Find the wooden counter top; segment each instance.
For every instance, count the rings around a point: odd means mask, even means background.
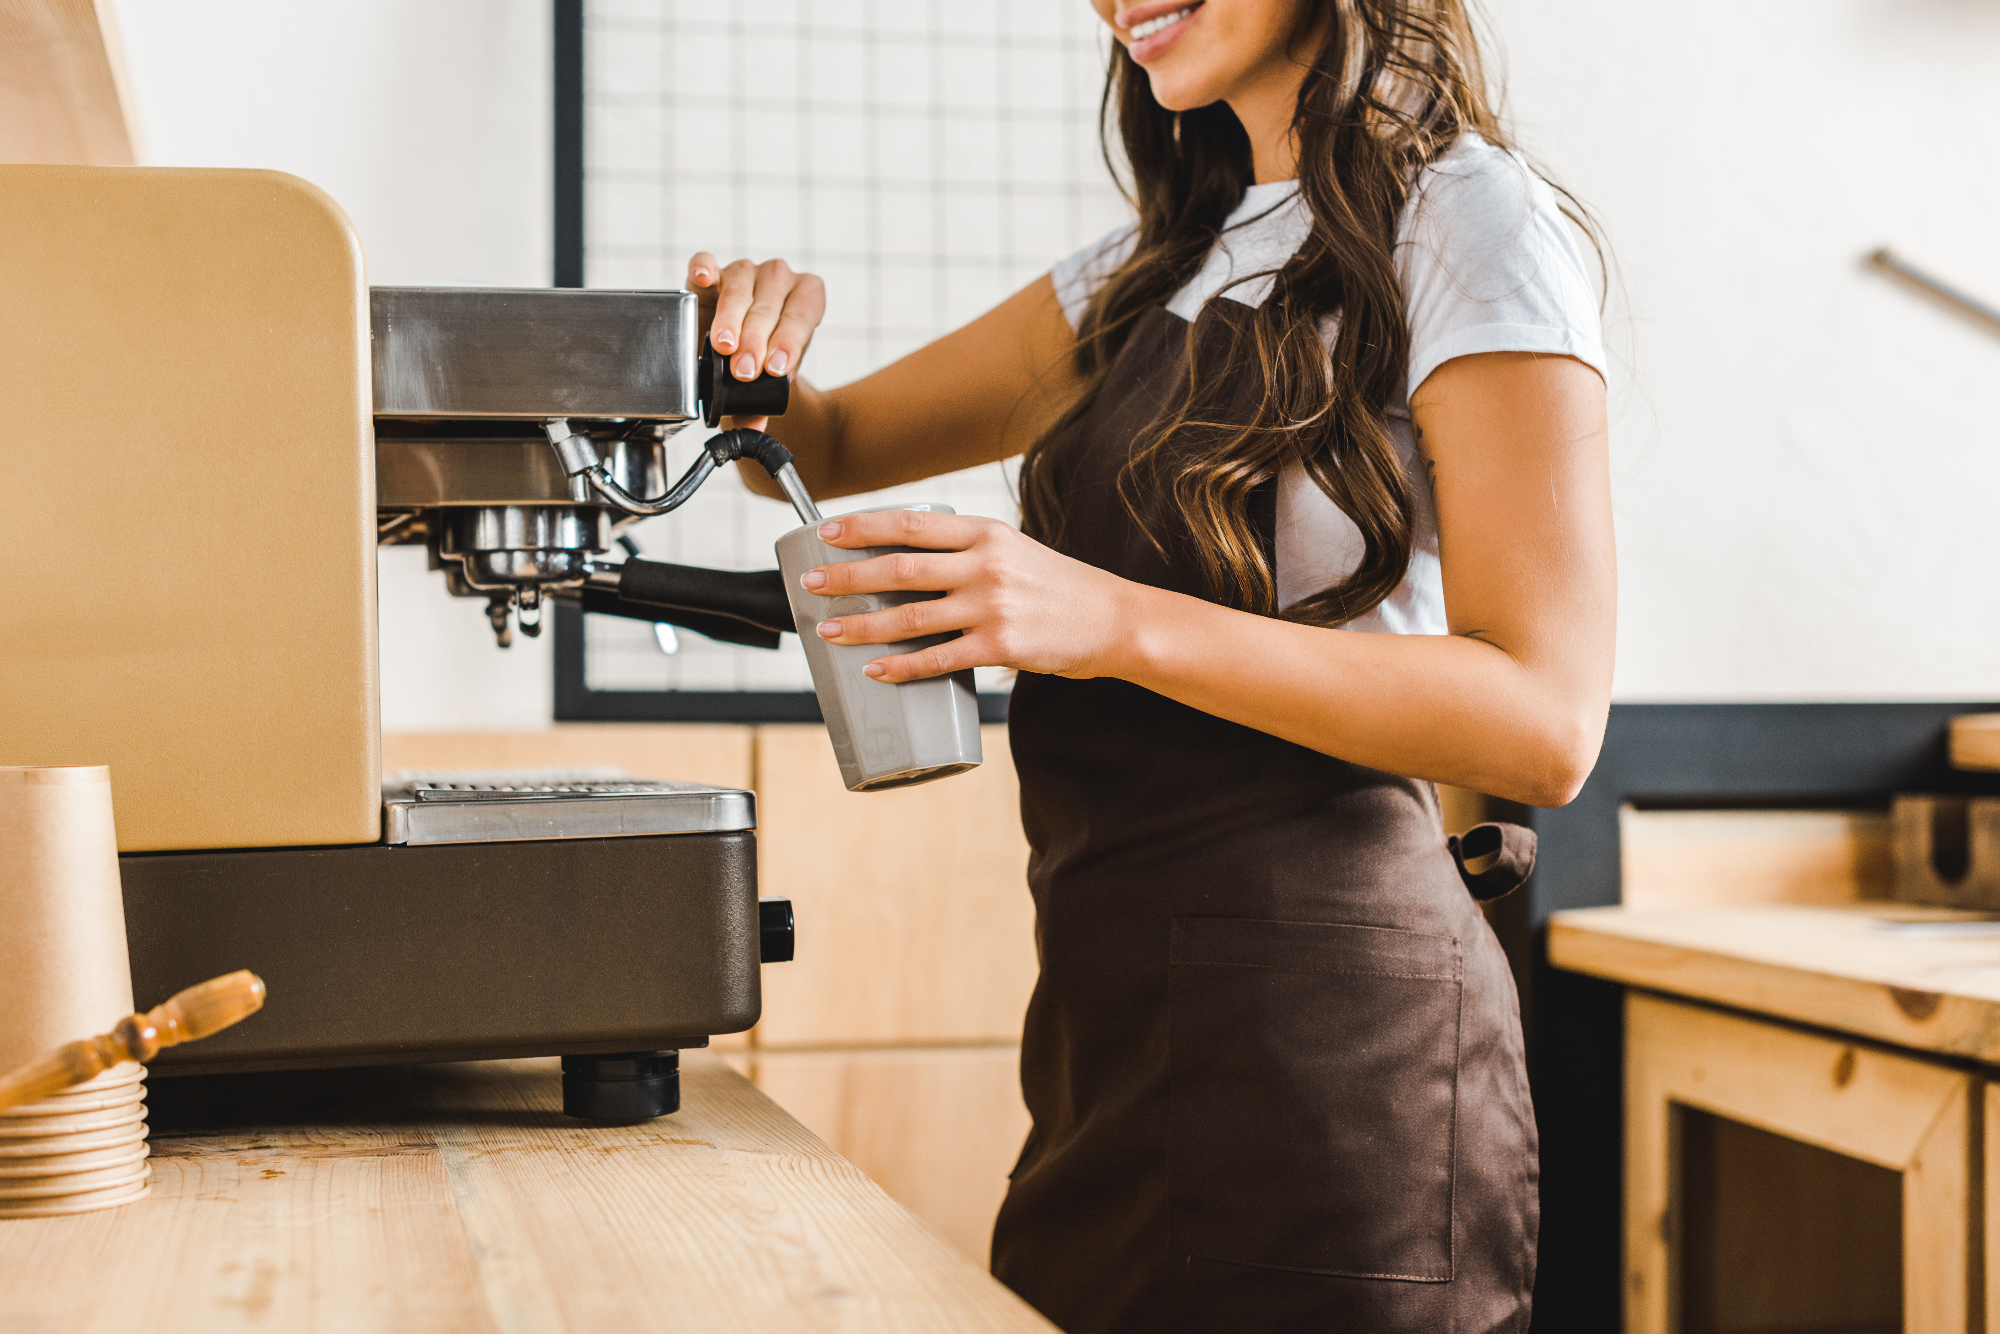
[[[1634,986],[1731,1006],[1922,1050],[2000,1064],[2000,934],[1948,936],[1920,934],[1939,925],[1968,919],[1971,914],[1885,903],[1861,903],[1848,907],[1719,907],[1637,910],[1614,907],[1557,912],[1551,919],[1548,950],[1555,966]]]
[[[687,1331],[985,1331],[1051,1334],[1045,1321],[713,1055],[685,1053],[681,1113],[632,1127],[591,1126],[561,1116],[558,1062],[536,1060],[355,1071],[154,1080],[152,1197],[133,1206],[70,1218],[0,1222],[0,1324],[7,1328],[205,1334],[238,1330],[394,1331],[398,1334]]]

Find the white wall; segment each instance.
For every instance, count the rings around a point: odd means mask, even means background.
[[[115,0],[149,164],[275,168],[312,180],[343,204],[360,230],[373,283],[545,286],[551,281],[550,14],[545,0]],[[494,648],[482,601],[449,598],[418,547],[385,548],[380,561],[383,727],[390,731],[536,727],[551,714],[552,656],[548,641],[521,640],[504,653]]]
[[[1987,406],[2000,382],[2000,341],[1861,269],[1860,256],[1885,243],[1992,300],[2000,299],[2000,5],[1993,0],[1701,0],[1672,7],[1585,0],[1491,0],[1521,138],[1603,218],[1624,280],[1611,331],[1622,356],[1615,445],[1622,591],[1619,697],[1629,699],[1992,698],[2000,695],[2000,526],[1987,518],[2000,487],[2000,421]],[[378,282],[545,284],[548,276],[546,0],[117,0],[152,162],[279,166],[325,185],[357,218]],[[479,603],[446,600],[403,550],[383,557],[385,724],[391,728],[531,725],[549,714],[546,647],[489,648]]]
[[[1665,6],[1582,0],[1494,0],[1521,138],[1604,219],[1625,283],[1612,334],[1623,344],[1615,440],[1621,571],[1621,699],[2000,699],[2000,415],[2000,339],[1863,270],[1859,258],[1881,244],[2000,303],[2000,3],[1984,0],[1709,0]]]

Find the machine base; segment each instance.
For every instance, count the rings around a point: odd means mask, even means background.
[[[152,1067],[158,1075],[548,1055],[652,1053],[703,1045],[707,1035],[744,1031],[760,1016],[760,926],[752,832],[488,843],[133,854],[120,858],[135,997],[149,1005],[194,982],[243,967],[260,973],[270,990],[264,1010],[213,1038],[163,1052]]]

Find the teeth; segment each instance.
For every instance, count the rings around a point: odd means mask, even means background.
[[[1142,22],[1129,30],[1133,40],[1141,40],[1155,34],[1190,16],[1198,6],[1189,6],[1175,12]]]

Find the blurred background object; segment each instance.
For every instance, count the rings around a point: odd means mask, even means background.
[[[108,0],[46,0],[0,7],[0,162],[31,164],[130,165],[139,160],[138,139],[116,17]]]
[[[1872,252],[1866,258],[1866,263],[1991,333],[2000,336],[2000,310],[1911,263],[1885,246]]]

